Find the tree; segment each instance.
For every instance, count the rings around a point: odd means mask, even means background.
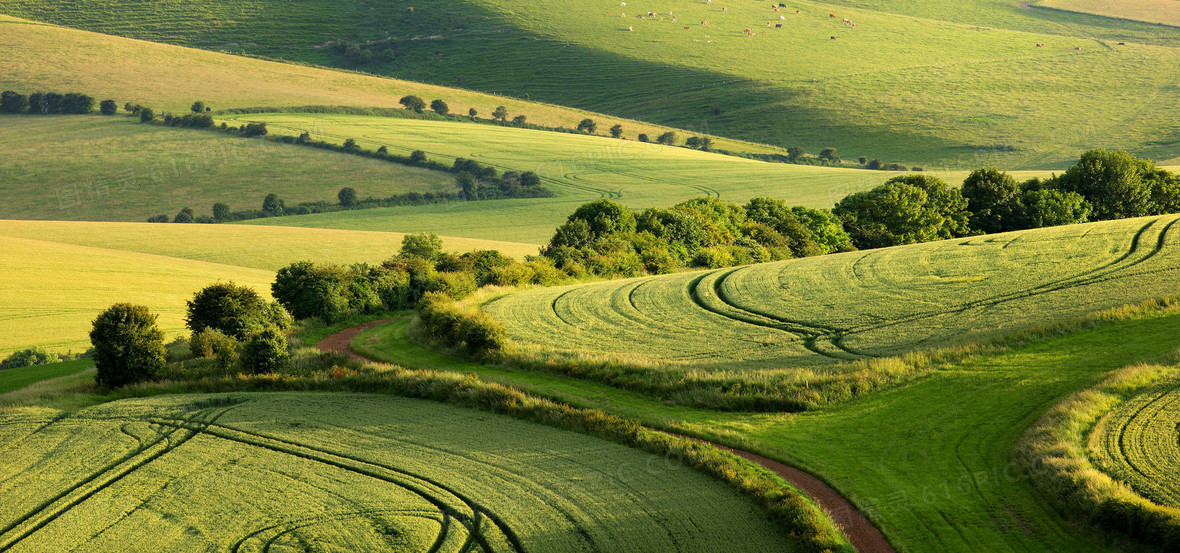
[[[787,148],[788,159],[793,162],[797,161],[802,158],[806,155],[806,151],[802,148],[797,146]]]
[[[203,101],[197,101],[192,104],[191,109],[192,113],[198,114],[206,112],[208,109]]]
[[[116,114],[118,110],[117,103],[113,100],[107,99],[109,100],[103,100],[100,104],[100,113],[104,115],[111,116]]]
[[[476,108],[472,107],[473,108],[469,108],[468,113],[469,117],[473,118],[473,119],[477,117],[479,112]]]
[[[1030,187],[1021,192],[1021,206],[1020,223],[1016,228],[1022,229],[1031,228],[1037,228],[1087,222],[1092,207],[1081,195],[1074,192],[1068,192],[1052,188]]]
[[[513,123],[518,126],[522,126],[526,123],[527,119],[525,115],[521,114],[514,117],[513,119]]]
[[[166,359],[166,350],[164,344],[164,334],[156,326],[157,317],[145,306],[122,303],[114,305],[95,318],[89,337],[94,347],[94,360],[96,368],[95,380],[102,387],[117,388],[130,384],[152,380],[163,369]]]
[[[356,190],[350,187],[343,187],[338,193],[338,200],[341,206],[346,207],[351,207],[357,205],[358,196]]]
[[[289,365],[290,359],[286,337],[277,328],[267,327],[251,335],[244,345],[241,355],[243,366],[250,369],[256,374],[265,374],[284,369]]]
[[[154,120],[155,116],[154,112],[151,108],[147,107],[141,107],[139,111],[140,121],[142,123],[146,123]]]
[[[872,190],[849,195],[836,204],[833,213],[842,220],[855,246],[863,249],[884,247],[942,239],[965,235],[968,230],[967,202],[959,191],[948,186],[941,179],[920,175],[909,175],[894,178]]]
[[[195,223],[195,216],[194,211],[190,208],[186,207],[179,211],[172,221],[175,223]]]
[[[165,214],[159,214],[149,217],[146,221],[150,223],[168,223],[171,219]]]
[[[462,171],[456,174],[456,184],[460,189],[467,200],[472,201],[477,199],[478,182],[475,176],[468,171]]]
[[[242,127],[242,134],[248,138],[263,136],[268,134],[267,124],[264,121],[259,123],[248,123]]]
[[[0,361],[0,370],[12,369],[54,363],[58,361],[58,357],[47,352],[44,348],[34,347],[14,352],[2,361]]]
[[[355,151],[359,149],[359,147],[355,139],[349,138],[344,141],[343,145],[343,149],[347,151]]]
[[[504,106],[499,106],[493,111],[492,115],[495,120],[504,121],[506,120],[508,115],[508,109]]]
[[[837,152],[836,148],[829,147],[821,150],[819,157],[821,159],[827,161],[831,163],[840,163],[841,160]]]
[[[613,138],[621,138],[623,132],[623,128],[621,124],[616,124],[610,128],[610,133]]]
[[[648,135],[644,133],[640,133],[637,137],[637,141],[644,143],[649,143],[650,139]]]
[[[1002,232],[1024,228],[1020,186],[1013,177],[994,168],[975,170],[964,180],[961,191],[967,202],[967,208],[970,213],[970,226],[974,230],[986,233]]]
[[[1091,220],[1106,220],[1142,216],[1152,213],[1151,194],[1157,169],[1151,161],[1137,158],[1124,151],[1098,149],[1083,153],[1077,164],[1069,168],[1058,178],[1057,185],[1061,190],[1079,193],[1093,206]]]
[[[685,145],[690,148],[697,149],[704,151],[709,151],[712,146],[712,140],[708,137],[699,137],[693,136],[686,139]]]
[[[669,131],[662,134],[657,138],[657,142],[664,145],[673,145],[676,140],[676,135],[673,131]]]
[[[399,253],[399,257],[412,257],[424,259],[432,262],[440,259],[443,255],[443,243],[441,238],[437,234],[423,233],[410,234],[403,237],[401,249]]]
[[[73,93],[69,93],[61,96],[60,106],[56,112],[68,114],[89,114],[93,109],[95,102],[94,98],[88,95]]]
[[[214,220],[219,223],[229,221],[231,217],[231,213],[229,205],[224,203],[219,202],[212,205],[212,212]]]
[[[272,313],[263,299],[251,288],[230,282],[210,285],[197,292],[191,301],[187,301],[186,326],[195,333],[211,328],[238,339],[246,339],[249,334],[267,326],[279,326],[279,321],[271,321]]]
[[[865,165],[868,161],[866,157],[862,156],[858,158],[858,163],[861,165]]]
[[[427,156],[425,152],[420,150],[416,150],[410,153],[410,161],[414,163],[420,164],[427,161]]]
[[[626,207],[610,200],[599,200],[584,204],[578,208],[567,218],[567,222],[558,228],[549,245],[551,249],[564,247],[585,248],[609,234],[634,232],[637,228],[636,219],[633,213]]]
[[[0,113],[20,113],[26,110],[28,103],[28,98],[24,95],[11,91],[3,91],[0,95]]]
[[[285,202],[279,198],[277,194],[271,193],[266,196],[263,201],[262,210],[265,216],[271,217],[283,215],[285,208]]]
[[[581,120],[576,127],[578,131],[591,134],[595,132],[597,128],[597,124],[594,120],[589,118],[584,118],[586,119]]]
[[[422,113],[426,107],[426,102],[419,97],[414,95],[409,95],[401,98],[399,102],[406,110],[410,110],[418,113]]]
[[[438,114],[445,115],[449,113],[449,107],[446,102],[440,99],[435,99],[430,103],[430,108]]]
[[[377,155],[378,154],[383,156],[388,155],[389,152],[387,146],[383,145],[376,150]]]

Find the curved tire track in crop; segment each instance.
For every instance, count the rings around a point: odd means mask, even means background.
[[[837,491],[815,476],[801,469],[749,452],[694,438],[687,438],[705,443],[731,453],[774,472],[792,485],[806,493],[840,525],[845,535],[859,553],[894,553],[895,549],[867,517]],[[325,349],[324,345],[347,344],[364,330],[377,326],[373,322],[339,332],[319,343],[316,347],[324,351],[341,352],[335,349]],[[349,348],[348,353],[358,359],[376,363],[380,362],[368,359],[353,352]],[[685,437],[671,432],[663,432],[678,437]]]

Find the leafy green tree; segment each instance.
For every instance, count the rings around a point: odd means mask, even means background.
[[[117,103],[113,100],[107,99],[109,100],[103,100],[100,104],[100,113],[104,115],[111,116],[116,114],[118,110]]]
[[[985,233],[1001,232],[1026,228],[1023,221],[1024,207],[1022,203],[1020,186],[1011,175],[993,168],[975,170],[965,179],[961,188],[962,194],[967,201],[967,208],[970,213],[970,225],[973,230]]]
[[[73,93],[69,93],[61,96],[60,107],[56,112],[68,114],[89,114],[93,109],[95,102],[94,98],[88,95]]]
[[[674,145],[676,140],[676,135],[673,131],[669,131],[662,134],[657,138],[657,143],[665,145]]]
[[[579,122],[576,128],[578,131],[591,134],[595,132],[597,128],[597,124],[594,120],[589,118],[585,118]]]
[[[191,109],[192,113],[197,114],[205,113],[208,109],[206,105],[203,101],[197,101],[192,104]]]
[[[34,347],[14,352],[2,361],[0,361],[0,370],[20,368],[31,366],[42,365],[58,362],[58,357],[47,352],[44,348]]]
[[[186,207],[179,211],[172,221],[175,223],[195,223],[195,216],[194,211],[190,208]]]
[[[290,357],[287,339],[281,331],[272,327],[267,327],[252,334],[244,344],[241,355],[242,365],[256,374],[267,374],[282,370],[290,365]]]
[[[27,96],[11,91],[3,91],[0,95],[0,113],[20,113],[26,110],[28,106],[29,100]]]
[[[409,95],[402,97],[398,102],[407,110],[413,111],[417,113],[422,113],[426,107],[426,102],[419,97],[414,95]]]
[[[425,152],[420,150],[414,150],[410,155],[410,160],[414,163],[423,163],[427,160],[427,156]]]
[[[1180,175],[1161,169],[1157,170],[1149,179],[1152,183],[1151,201],[1153,208],[1153,213],[1162,214],[1180,212]]]
[[[1057,186],[1064,191],[1076,192],[1084,197],[1093,207],[1091,220],[1106,220],[1142,216],[1154,212],[1151,200],[1153,180],[1157,170],[1151,161],[1137,158],[1124,151],[1098,149],[1083,153],[1077,164],[1069,168],[1057,179]]]
[[[89,336],[94,348],[94,360],[96,368],[95,380],[102,387],[116,388],[131,384],[153,380],[166,364],[166,354],[164,335],[156,325],[157,316],[153,314],[145,306],[122,303],[113,305],[96,318]]]
[[[350,187],[343,187],[338,193],[338,200],[341,206],[350,207],[357,205],[358,197],[356,190]]]
[[[477,117],[479,112],[476,108],[472,107],[473,108],[469,108],[468,113],[469,117],[473,118],[473,119]]]
[[[644,133],[640,133],[637,137],[637,141],[644,143],[649,143],[650,139],[648,135]]]
[[[229,221],[231,217],[231,213],[229,205],[224,203],[219,202],[212,205],[212,212],[214,220],[219,223]]]
[[[788,159],[792,161],[797,161],[805,156],[806,152],[803,148],[795,146],[787,148]]]
[[[142,123],[152,122],[155,118],[155,113],[151,108],[147,107],[141,107],[139,111],[140,121]]]
[[[504,121],[508,118],[508,109],[504,106],[499,106],[493,111],[492,115],[495,120]]]
[[[165,214],[158,214],[147,218],[146,221],[150,223],[168,223],[171,219]]]
[[[460,189],[464,197],[469,201],[473,201],[478,199],[478,182],[475,176],[469,172],[462,171],[456,174],[456,184]]]
[[[524,126],[528,118],[522,114],[514,117],[513,119],[513,123],[518,126]]]
[[[967,203],[958,190],[951,188],[937,178],[920,175],[909,175],[893,178],[873,190],[853,194],[838,202],[833,211],[843,222],[856,247],[864,249],[884,247],[943,239],[965,235],[968,231]]]
[[[1061,190],[1053,186],[1053,180],[1046,183],[1035,178],[1021,184],[1021,206],[1020,221],[1017,229],[1039,228],[1087,222],[1092,206],[1080,194]]]
[[[798,219],[812,234],[820,249],[822,254],[851,251],[856,249],[851,238],[845,230],[842,223],[829,209],[814,209],[801,206],[792,206],[791,211]]]
[[[285,202],[278,197],[277,194],[272,193],[265,196],[262,206],[262,210],[265,216],[271,217],[284,215],[285,207]]]
[[[841,162],[841,160],[837,152],[836,148],[829,147],[821,150],[819,158],[828,162],[837,164]]]
[[[267,125],[264,121],[259,123],[248,123],[242,127],[242,133],[245,137],[250,138],[268,135]]]
[[[210,285],[197,292],[192,300],[187,302],[186,325],[192,332],[199,332],[207,328],[213,328],[238,339],[244,339],[251,333],[265,326],[280,326],[280,321],[271,321],[271,317],[275,315],[268,307],[266,302],[251,288],[230,282]]]
[[[343,145],[343,149],[347,151],[355,151],[360,149],[355,139],[349,138],[344,141]]]
[[[430,109],[441,115],[445,115],[449,113],[449,108],[448,104],[444,101],[440,99],[434,99],[430,105]]]
[[[443,244],[442,240],[438,235],[429,233],[406,234],[403,238],[399,256],[404,258],[409,257],[424,259],[433,262],[439,260],[443,255]]]
[[[612,137],[617,139],[622,137],[623,131],[624,130],[621,124],[616,124],[610,128],[610,133]]]

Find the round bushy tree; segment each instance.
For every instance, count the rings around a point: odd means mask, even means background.
[[[494,119],[501,121],[506,121],[508,114],[508,109],[504,106],[499,106],[494,110],[492,115]]]
[[[1093,207],[1091,220],[1108,220],[1148,215],[1153,211],[1151,198],[1156,168],[1151,161],[1138,158],[1124,151],[1098,149],[1083,153],[1077,164],[1069,168],[1057,179],[1057,187],[1064,191],[1075,192],[1084,197]]]
[[[623,132],[623,128],[621,124],[616,124],[610,128],[610,133],[613,138],[621,138]]]
[[[110,99],[104,100],[100,103],[100,113],[104,115],[111,116],[116,114],[118,110],[118,107],[115,101]]]
[[[253,289],[230,282],[210,285],[197,292],[192,300],[187,302],[186,325],[195,333],[211,328],[238,339],[245,339],[251,332],[270,324],[268,317],[268,306]]]
[[[356,205],[358,197],[356,190],[350,187],[343,187],[338,193],[338,200],[341,206],[350,207]]]
[[[224,203],[219,202],[213,204],[212,211],[214,220],[218,222],[224,222],[229,220],[231,216],[231,213],[229,205]]]
[[[264,198],[262,210],[266,216],[279,216],[283,214],[285,209],[285,203],[276,195],[278,194],[271,193]]]
[[[577,128],[578,131],[588,133],[593,133],[597,130],[597,125],[594,120],[589,118],[585,118],[578,123]]]
[[[152,380],[164,367],[166,358],[163,333],[156,326],[157,317],[145,306],[122,303],[114,305],[96,318],[89,336],[94,347],[95,379],[100,386],[115,388],[130,384]]]
[[[155,119],[155,113],[151,108],[147,107],[141,107],[139,111],[140,121],[143,123],[149,122]]]
[[[444,101],[440,99],[435,99],[430,103],[430,108],[438,114],[445,115],[449,113],[449,108],[448,104]]]
[[[257,374],[271,373],[286,368],[289,364],[290,359],[286,337],[277,328],[267,327],[251,335],[242,348],[241,357],[243,366]]]
[[[399,102],[405,109],[418,113],[422,113],[426,107],[425,101],[420,97],[413,95],[409,95],[400,99]]]
[[[195,216],[194,211],[190,208],[186,208],[181,209],[177,214],[173,220],[174,223],[195,223]]]
[[[967,202],[967,207],[970,212],[971,229],[986,233],[1001,232],[1021,228],[1021,218],[1023,210],[1020,187],[1016,180],[1007,173],[992,168],[975,170],[964,180],[961,191]]]

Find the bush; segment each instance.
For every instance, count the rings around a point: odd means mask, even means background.
[[[610,133],[613,138],[621,138],[623,132],[623,128],[620,124],[616,124],[610,128]]]
[[[1001,232],[1023,228],[1022,217],[1024,208],[1021,202],[1021,190],[1016,180],[1006,173],[993,168],[975,170],[964,180],[961,191],[967,202],[967,207],[970,212],[970,224],[972,229],[984,233]]]
[[[238,339],[244,339],[250,334],[265,326],[273,326],[281,323],[271,320],[275,314],[253,289],[230,282],[210,285],[197,292],[192,300],[188,301],[185,321],[188,328],[195,333],[211,328]]]
[[[513,124],[520,126],[524,126],[528,118],[522,114],[514,117],[513,120]]]
[[[8,113],[12,114],[24,112],[28,105],[28,98],[24,95],[11,91],[3,91],[0,95],[0,113]]]
[[[163,333],[156,326],[157,317],[144,306],[128,304],[116,304],[98,316],[93,323],[90,339],[94,347],[94,359],[96,367],[96,381],[101,387],[114,388],[151,380],[164,368],[166,361],[166,352]]]
[[[0,370],[20,368],[31,366],[48,364],[58,362],[58,357],[49,353],[44,348],[34,347],[15,352],[0,362]]]
[[[449,107],[446,102],[440,99],[436,99],[431,102],[430,109],[441,115],[445,115],[449,113]]]
[[[203,101],[195,101],[190,108],[191,112],[195,114],[202,114],[209,110]]]
[[[657,143],[665,145],[674,145],[676,139],[676,135],[674,132],[670,131],[662,134],[657,138]]]
[[[276,328],[268,327],[251,335],[243,346],[241,357],[243,367],[257,374],[264,374],[279,371],[289,366],[290,356],[286,337]]]
[[[1058,178],[1056,186],[1064,191],[1078,193],[1088,201],[1093,209],[1091,218],[1095,221],[1143,216],[1155,213],[1152,198],[1153,186],[1160,175],[1152,161],[1138,158],[1124,151],[1111,151],[1098,149],[1084,152],[1078,162]]]
[[[416,150],[410,153],[410,161],[417,164],[425,163],[427,160],[427,156],[425,152],[420,150]]]
[[[426,107],[425,101],[419,97],[414,95],[410,95],[400,98],[399,103],[407,110],[413,111],[416,113],[422,113]]]
[[[347,138],[344,142],[342,146],[345,151],[350,151],[350,152],[359,150],[359,147],[355,139],[351,138]]]
[[[155,118],[155,113],[151,108],[147,107],[141,107],[139,110],[140,123],[145,123],[153,121]]]
[[[585,118],[579,122],[576,128],[579,132],[589,133],[591,134],[595,132],[597,128],[597,124],[594,120],[589,118]]]
[[[160,214],[149,217],[146,221],[150,223],[168,223],[171,219],[165,214]]]
[[[504,106],[499,106],[493,111],[492,115],[495,120],[501,121],[505,121],[508,116],[508,109]]]
[[[643,133],[640,133],[637,137],[637,141],[644,143],[649,143],[650,139],[647,134]]]
[[[228,204],[218,202],[213,204],[212,211],[214,221],[219,222],[225,222],[231,219],[231,212]]]
[[[104,115],[111,116],[116,114],[118,110],[117,105],[114,100],[107,99],[109,100],[103,100],[100,104],[100,113]]]
[[[348,207],[356,206],[358,197],[356,190],[350,187],[343,187],[338,193],[338,200],[341,206]]]
[[[190,349],[194,356],[201,358],[214,358],[218,368],[224,371],[232,367],[237,358],[237,352],[239,345],[238,340],[213,328],[206,328],[198,332],[194,332],[189,341]]]
[[[850,195],[838,202],[833,211],[843,222],[856,247],[864,249],[884,247],[943,239],[966,235],[969,230],[968,221],[967,201],[959,190],[951,188],[938,178],[920,175],[909,175],[891,179],[875,189]]]
[[[474,118],[478,116],[478,110],[473,107],[469,109],[468,113],[469,117]]]
[[[262,206],[262,211],[264,215],[269,217],[280,216],[285,212],[285,202],[279,198],[276,194],[272,193],[265,196]]]
[[[819,158],[828,162],[837,164],[841,162],[841,160],[837,152],[836,148],[829,147],[822,149],[819,155]]]
[[[186,207],[179,211],[172,221],[175,223],[195,223],[195,218],[194,211],[190,208]]]
[[[443,254],[443,244],[442,240],[438,235],[429,233],[419,233],[417,234],[408,234],[403,237],[401,249],[399,253],[400,257],[416,257],[431,261],[439,260]]]
[[[264,136],[268,134],[266,123],[249,123],[242,128],[242,133],[245,137],[250,138]]]

